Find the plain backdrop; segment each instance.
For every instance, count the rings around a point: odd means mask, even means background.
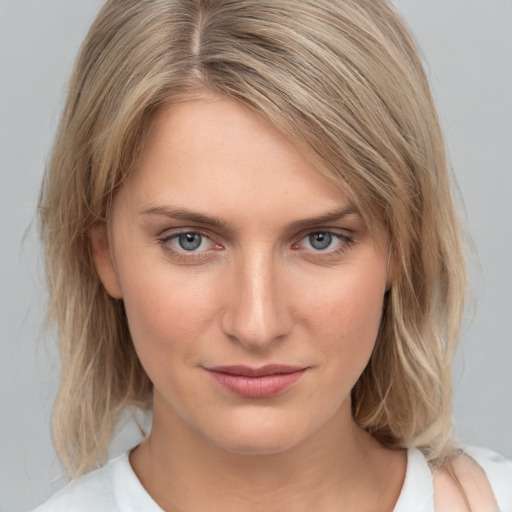
[[[77,50],[102,1],[96,0],[0,0],[0,192],[1,224],[0,307],[2,339],[0,363],[0,511],[21,512],[41,502],[63,484],[49,433],[50,414],[58,376],[53,338],[40,336],[45,301],[40,250],[34,222],[38,189],[66,89],[66,82]],[[512,457],[512,334],[510,328],[512,309],[512,0],[395,0],[395,4],[408,21],[423,50],[449,148],[449,154],[466,204],[465,224],[474,241],[480,262],[471,256],[471,281],[477,310],[471,324],[466,322],[462,338],[462,349],[454,373],[456,390],[455,415],[457,436],[466,444],[488,446]],[[110,451],[114,455],[138,443],[133,429],[123,430]]]

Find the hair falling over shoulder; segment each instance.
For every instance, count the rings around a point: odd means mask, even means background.
[[[389,1],[380,0],[108,0],[99,13],[84,42],[74,68],[67,100],[40,196],[40,229],[44,245],[50,303],[47,320],[58,329],[61,363],[61,381],[52,418],[55,445],[69,476],[79,476],[103,462],[118,416],[127,405],[150,410],[152,386],[133,349],[122,301],[110,297],[101,285],[92,261],[90,231],[95,225],[108,224],[112,198],[136,164],[155,110],[165,103],[179,101],[204,88],[228,96],[258,112],[296,144],[319,171],[329,177],[348,194],[369,225],[384,224],[393,243],[390,266],[397,275],[387,296],[382,324],[372,358],[352,392],[352,410],[357,422],[387,447],[420,447],[432,465],[443,466],[453,452],[451,429],[451,364],[457,341],[466,290],[466,277],[461,226],[454,205],[442,134],[425,73],[414,40]]]

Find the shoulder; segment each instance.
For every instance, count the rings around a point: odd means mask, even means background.
[[[156,504],[143,487],[130,465],[128,451],[120,456],[112,460],[104,467],[71,482],[44,504],[37,508],[33,512],[160,512],[164,511]]]
[[[486,511],[512,511],[512,461],[505,458],[493,451],[481,448],[466,448],[462,454],[454,459],[448,467],[435,472],[434,479],[436,510],[442,511],[465,511],[469,510]]]
[[[123,463],[123,459],[128,457],[125,455],[111,461],[103,468],[93,471],[80,478],[73,480],[42,505],[35,509],[33,512],[84,512],[94,510],[98,512],[111,511],[113,512],[118,510],[116,503],[114,492],[114,478],[116,471],[116,466]]]
[[[35,509],[33,512],[84,512],[92,510],[100,512],[107,511],[117,511],[111,485],[109,472],[106,465],[106,467],[92,472],[76,480],[73,480],[42,505]]]
[[[468,447],[463,451],[483,469],[496,498],[500,511],[512,511],[512,459],[506,458],[499,454],[489,449],[472,447]]]

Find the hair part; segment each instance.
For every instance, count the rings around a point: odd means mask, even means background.
[[[150,410],[152,386],[134,351],[122,302],[107,296],[93,265],[89,232],[94,225],[108,222],[114,192],[136,165],[155,111],[167,103],[182,101],[204,89],[234,99],[263,116],[300,148],[316,169],[334,181],[348,196],[370,226],[384,225],[389,233],[397,275],[387,295],[382,324],[373,355],[351,394],[354,420],[387,447],[420,447],[432,465],[443,466],[454,450],[451,434],[451,367],[463,309],[466,279],[461,229],[453,203],[442,134],[427,80],[413,38],[390,3],[380,0],[107,0],[83,43],[72,75],[69,92],[40,196],[40,229],[44,244],[50,302],[48,320],[59,327],[61,380],[52,419],[55,447],[69,476],[78,476],[103,462],[120,412],[129,404]]]

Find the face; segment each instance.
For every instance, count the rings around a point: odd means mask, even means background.
[[[108,240],[97,232],[93,233],[94,260],[108,293],[123,299],[137,355],[154,385],[154,419],[180,424],[214,445],[236,453],[276,453],[303,441],[331,423],[350,420],[350,392],[371,356],[380,323],[387,278],[388,248],[383,232],[370,231],[341,190],[311,167],[292,144],[256,114],[229,99],[209,95],[158,111],[136,170],[115,196]]]

